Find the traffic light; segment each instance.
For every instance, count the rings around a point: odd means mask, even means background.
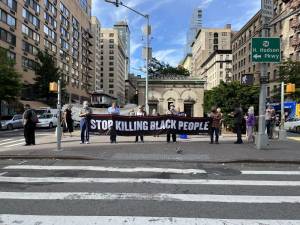
[[[286,92],[289,93],[295,93],[295,88],[296,90],[295,86],[296,85],[292,83],[288,83],[286,86]]]
[[[58,90],[58,86],[56,82],[50,82],[49,87],[49,91],[52,92],[57,92]]]

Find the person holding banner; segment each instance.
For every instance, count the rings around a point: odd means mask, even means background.
[[[80,112],[80,115],[79,115],[81,118],[80,122],[81,136],[81,144],[89,144],[89,137],[90,123],[92,112],[92,110],[89,106],[88,100],[83,102],[83,107]]]
[[[178,114],[176,110],[175,109],[175,105],[172,103],[171,102],[169,110],[166,112],[166,115],[176,115]],[[167,141],[169,144],[171,136],[171,132],[168,132],[167,135]],[[175,142],[176,142],[176,133],[172,133],[172,141]]]
[[[111,107],[108,108],[108,113],[112,115],[120,115],[120,111],[119,106],[118,108],[115,102],[113,102]],[[110,139],[111,143],[116,143],[116,135],[115,124],[113,124],[113,125],[110,129]]]
[[[135,115],[138,116],[146,116],[146,112],[144,110],[144,106],[139,106],[139,108]],[[142,135],[140,135],[141,142],[143,143],[144,141],[144,136]],[[137,135],[135,141],[137,144],[139,137],[139,135]]]

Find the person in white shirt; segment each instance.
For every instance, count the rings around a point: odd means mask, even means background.
[[[172,103],[171,102],[169,110],[166,112],[166,115],[178,115],[178,113],[175,109],[175,105]],[[176,142],[176,133],[174,133],[168,132],[167,135],[167,140],[168,144],[170,141],[171,135],[172,133],[172,138],[173,142]]]
[[[146,112],[144,110],[144,106],[139,106],[139,108],[137,112],[136,111],[136,116],[146,116]],[[142,135],[140,135],[140,138],[141,142],[144,142],[144,136]],[[137,135],[135,141],[137,144],[139,137],[139,135]]]

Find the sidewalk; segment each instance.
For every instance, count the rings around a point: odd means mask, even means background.
[[[135,137],[117,137],[118,144],[110,144],[108,136],[91,136],[91,145],[80,144],[78,131],[73,137],[64,136],[62,144],[62,151],[56,151],[56,139],[55,135],[40,138],[36,146],[22,147],[12,149],[8,151],[0,152],[0,158],[50,158],[65,159],[124,160],[134,161],[138,160],[149,161],[180,161],[206,163],[211,163],[216,162],[220,163],[241,162],[257,162],[300,163],[300,153],[299,142],[291,140],[285,141],[271,140],[269,147],[265,150],[257,150],[254,144],[249,144],[237,145],[233,144],[235,137],[233,134],[227,134],[221,137],[219,145],[210,145],[208,136],[190,136],[187,140],[178,139],[178,143],[166,143],[166,136],[157,137],[149,136],[145,136],[145,143],[134,143]],[[183,150],[182,154],[178,154],[176,150]]]

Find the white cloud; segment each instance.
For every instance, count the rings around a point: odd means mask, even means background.
[[[140,43],[135,41],[134,39],[131,39],[130,46],[130,52],[132,56],[136,51],[137,50],[143,46],[143,44],[140,40]]]
[[[199,3],[199,8],[205,9],[206,8],[215,0],[201,0],[200,5]]]
[[[153,56],[159,60],[167,63],[171,65],[172,66],[177,66],[182,58],[183,53],[182,49],[178,49],[172,48],[174,49],[166,49],[157,51],[153,53]]]

